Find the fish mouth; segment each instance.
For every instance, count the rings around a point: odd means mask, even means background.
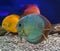
[[[23,32],[24,36],[28,36],[28,31],[27,30],[23,30]]]

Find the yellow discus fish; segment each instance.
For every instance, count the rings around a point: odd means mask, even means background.
[[[13,14],[11,15],[10,15],[4,18],[4,20],[2,22],[2,27],[6,30],[10,32],[16,33],[17,32],[16,25],[20,18],[20,16]]]

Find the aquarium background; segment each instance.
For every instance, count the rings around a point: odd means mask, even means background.
[[[16,14],[21,15],[27,7],[26,5],[31,4],[36,4],[39,8],[41,12],[41,14],[47,18],[52,24],[55,24],[60,23],[60,0],[0,0],[0,24],[1,24],[3,19],[8,15],[14,13],[12,14]]]

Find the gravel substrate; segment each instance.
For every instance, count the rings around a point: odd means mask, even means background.
[[[4,36],[0,36],[0,51],[60,51],[60,35],[55,34],[55,35],[52,36],[52,35],[47,36],[50,37],[48,39],[43,41],[40,43],[36,44],[32,44],[28,42],[23,38],[22,42],[20,42],[20,37],[17,35],[10,35]]]

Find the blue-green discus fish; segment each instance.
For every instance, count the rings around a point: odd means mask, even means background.
[[[20,20],[17,25],[17,30],[19,34],[20,37],[23,37],[28,41],[32,43],[36,43],[39,42],[39,39],[40,41],[43,33],[43,31],[45,27],[45,21],[42,17],[41,15],[37,14],[31,14],[26,16],[25,16],[22,18]]]

